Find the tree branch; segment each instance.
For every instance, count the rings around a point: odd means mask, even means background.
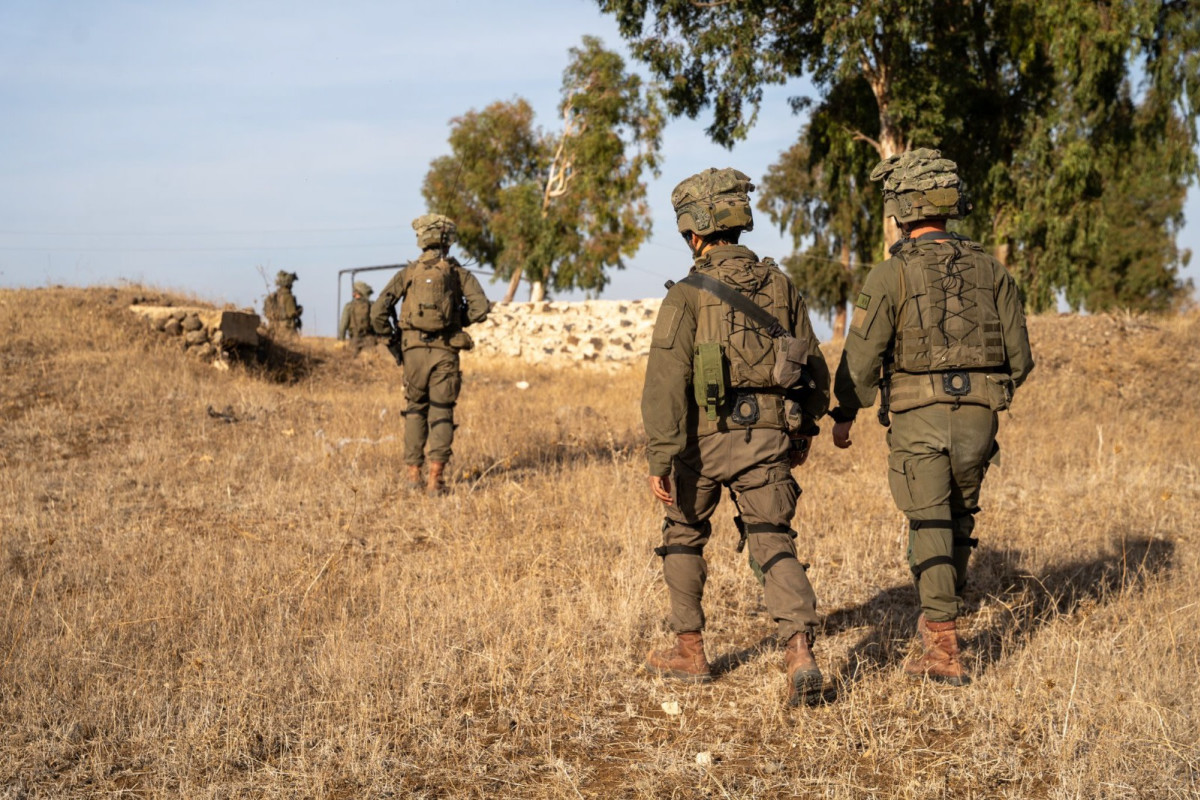
[[[843,128],[846,133],[850,134],[853,141],[861,141],[866,142],[875,148],[878,153],[882,153],[882,146],[877,140],[859,131],[854,130],[844,125]]]

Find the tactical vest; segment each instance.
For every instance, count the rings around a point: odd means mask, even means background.
[[[699,433],[750,427],[784,428],[784,394],[775,385],[772,375],[776,354],[775,341],[760,325],[707,291],[699,290],[697,296],[693,385],[699,410]],[[786,328],[791,329],[788,284],[786,278],[771,259],[755,263],[748,258],[734,258],[716,264],[700,262],[696,267],[705,273],[733,286],[776,317]],[[721,382],[715,415],[706,414],[711,387],[716,379]],[[745,421],[750,415],[750,401],[757,406],[757,420]],[[753,396],[753,401],[744,400],[747,395]]]
[[[459,311],[462,301],[462,292],[454,267],[447,259],[436,256],[429,258],[424,255],[411,264],[409,285],[401,308],[400,327],[431,333],[438,333],[459,325]]]
[[[901,300],[897,314],[891,394],[891,410],[902,411],[938,402],[961,403],[1006,407],[1011,390],[1005,389],[1007,357],[1001,320],[994,299],[995,265],[978,244],[964,239],[949,239],[932,242],[904,242],[896,252]]]

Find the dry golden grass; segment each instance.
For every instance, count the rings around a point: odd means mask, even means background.
[[[82,797],[749,798],[1185,798],[1200,795],[1197,530],[1200,526],[1200,317],[1042,317],[1031,322],[1038,368],[1001,428],[1004,463],[987,478],[966,635],[976,683],[959,690],[907,682],[898,666],[909,651],[916,605],[903,557],[904,527],[886,492],[882,430],[865,415],[851,452],[835,452],[825,436],[798,477],[805,489],[795,526],[826,620],[816,653],[828,680],[827,702],[815,708],[786,709],[780,656],[752,574],[737,554],[729,507],[719,509],[710,557],[708,648],[723,674],[709,687],[668,684],[638,671],[645,649],[664,638],[665,597],[655,556],[661,515],[646,490],[638,413],[641,375],[480,363],[468,355],[452,496],[436,501],[401,491],[400,374],[381,351],[352,361],[326,341],[303,340],[273,366],[214,371],[149,333],[125,309],[137,288],[0,291],[0,798]]]

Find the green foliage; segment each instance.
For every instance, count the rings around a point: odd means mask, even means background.
[[[459,220],[461,246],[468,255],[494,267],[498,275],[508,278],[518,271],[537,286],[545,284],[559,290],[578,288],[599,293],[608,282],[607,269],[623,267],[623,259],[632,256],[649,235],[651,223],[643,174],[657,174],[663,115],[653,94],[638,75],[627,73],[622,59],[593,37],[585,37],[581,47],[570,49],[571,61],[564,73],[560,108],[562,129],[552,134],[537,130],[527,101],[497,102],[481,112],[471,112],[452,121],[451,155],[434,160],[422,190],[431,208]]]
[[[1015,273],[1035,310],[1050,307],[1060,295],[1077,308],[1162,307],[1185,289],[1176,277],[1187,256],[1174,247],[1187,185],[1197,174],[1195,117],[1200,104],[1200,0],[989,0],[967,4],[942,0],[829,0],[801,3],[772,0],[596,0],[602,11],[613,14],[634,52],[667,86],[667,110],[694,118],[710,108],[712,140],[730,147],[753,125],[765,86],[807,76],[819,98],[792,98],[793,109],[811,111],[799,142],[768,172],[760,205],[805,253],[841,261],[847,248],[859,263],[879,256],[894,234],[885,227],[880,203],[870,198],[866,176],[873,162],[913,146],[936,147],[956,161],[977,210],[960,227],[991,246]],[[797,273],[820,289],[804,288],[836,305],[836,281],[812,265]]]

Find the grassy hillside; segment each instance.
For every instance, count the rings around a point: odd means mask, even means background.
[[[786,709],[781,653],[752,574],[738,554],[728,503],[718,510],[710,553],[707,643],[722,675],[710,686],[686,687],[646,676],[638,668],[647,648],[664,640],[665,595],[656,556],[661,517],[646,488],[639,419],[640,366],[615,375],[465,359],[452,496],[437,501],[402,491],[400,372],[381,351],[353,360],[328,341],[302,340],[273,365],[214,370],[149,332],[125,309],[139,289],[53,289],[0,291],[0,798],[80,797],[757,798],[1182,798],[1200,795],[1200,602],[1200,432],[1200,317],[1045,317],[1030,321],[1038,367],[1001,426],[1002,464],[985,483],[965,637],[976,683],[960,690],[911,682],[900,674],[918,609],[903,555],[906,530],[886,491],[883,430],[864,414],[850,452],[835,451],[825,434],[797,477],[804,489],[795,525],[826,622],[815,652],[828,681],[826,702],[814,708]]]

